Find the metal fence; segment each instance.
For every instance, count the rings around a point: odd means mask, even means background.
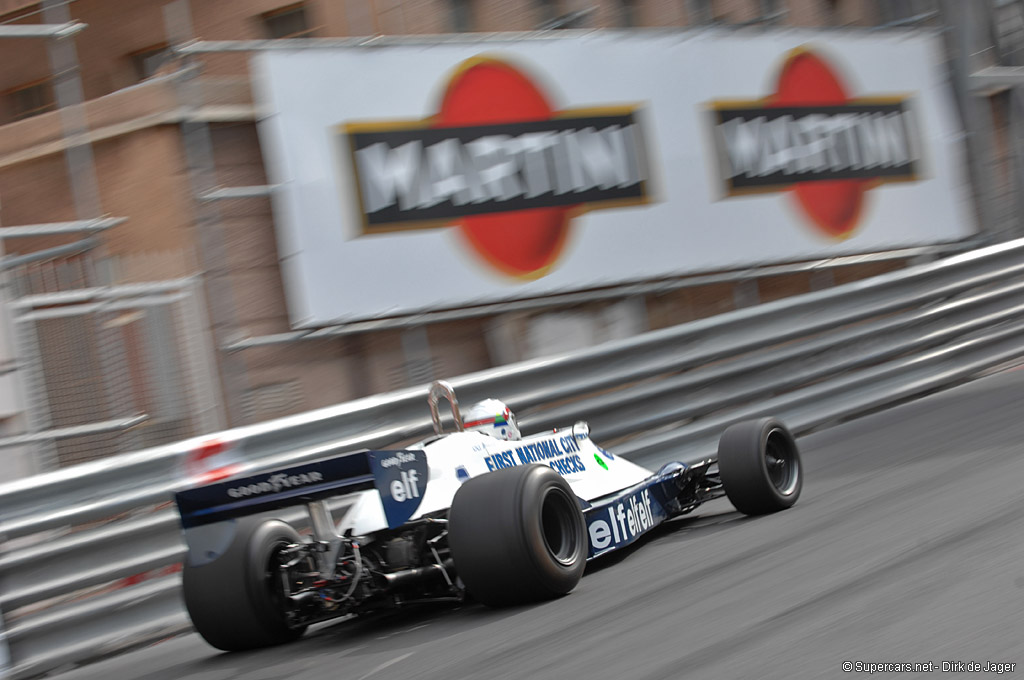
[[[10,302],[18,355],[23,358],[29,428],[28,434],[0,439],[0,447],[27,445],[36,447],[35,462],[40,471],[60,468],[110,455],[178,441],[201,432],[215,431],[223,421],[217,397],[216,372],[212,366],[212,349],[202,326],[201,290],[197,278],[154,283],[78,289],[23,295]]]
[[[990,247],[838,287],[748,308],[568,354],[516,364],[450,380],[465,403],[495,395],[512,404],[526,433],[588,418],[595,438],[636,461],[653,466],[667,460],[700,457],[711,451],[724,426],[739,419],[770,413],[780,416],[798,435],[961,382],[1024,356],[1024,239]],[[14,678],[32,677],[65,664],[99,657],[188,629],[176,567],[184,552],[170,493],[189,484],[182,463],[188,453],[212,441],[202,438],[98,461],[0,486],[0,536],[7,540],[0,558],[0,603]],[[218,434],[211,439],[243,461],[244,473],[359,448],[395,445],[430,432],[425,385]]]

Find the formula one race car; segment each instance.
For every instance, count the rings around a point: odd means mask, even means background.
[[[499,401],[487,399],[466,412],[464,421],[451,386],[441,381],[432,384],[428,398],[436,435],[404,450],[354,452],[244,478],[236,478],[178,492],[176,500],[189,549],[183,573],[184,600],[195,628],[213,647],[237,651],[295,640],[312,623],[352,613],[377,611],[415,602],[463,599],[467,594],[491,607],[522,603],[565,595],[579,583],[587,561],[628,545],[668,519],[691,512],[703,502],[726,495],[737,509],[753,516],[792,507],[802,490],[802,469],[794,438],[779,421],[770,418],[733,424],[721,437],[717,456],[689,465],[670,463],[653,473],[592,443],[585,422],[521,439],[513,414]],[[304,537],[284,521],[253,516],[297,504],[307,507],[312,536]],[[444,433],[439,412],[441,398],[450,403],[456,431]],[[325,498],[342,496],[349,501],[338,520],[333,519]]]

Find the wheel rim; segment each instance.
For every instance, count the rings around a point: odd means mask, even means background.
[[[784,432],[777,428],[773,428],[768,434],[765,446],[765,462],[769,479],[775,488],[783,495],[789,495],[794,492],[798,484],[800,472],[798,459],[794,450]]]
[[[547,493],[542,503],[541,512],[542,533],[546,549],[551,557],[563,566],[570,566],[577,561],[580,553],[581,537],[579,526],[575,519],[577,508],[575,500],[570,498],[562,489],[554,488]]]
[[[288,593],[281,574],[280,567],[283,562],[283,552],[291,543],[287,541],[281,540],[276,543],[268,554],[264,572],[264,584],[276,609],[281,615],[283,621],[291,628],[298,621],[298,613]],[[289,574],[288,579],[292,582],[293,576]]]

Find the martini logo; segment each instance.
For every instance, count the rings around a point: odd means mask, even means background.
[[[759,192],[791,190],[803,213],[828,236],[847,238],[856,226],[867,191],[881,182],[916,180],[921,159],[914,114],[905,97],[851,97],[839,74],[820,56],[808,50],[795,50],[783,64],[774,93],[760,100],[714,102],[714,136],[722,179],[728,196]]]
[[[548,95],[523,72],[503,61],[479,57],[463,63],[447,85],[436,115],[426,120],[345,124],[344,130],[352,155],[364,235],[402,229],[456,225],[474,252],[500,271],[516,277],[535,278],[545,275],[563,248],[572,216],[586,210],[646,202],[648,173],[637,109],[629,106],[557,110]]]

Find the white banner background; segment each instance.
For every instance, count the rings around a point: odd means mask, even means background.
[[[602,33],[559,39],[262,52],[254,58],[257,95],[264,115],[259,129],[270,181],[281,186],[273,199],[281,262],[292,324],[303,327],[477,303],[521,298],[694,272],[875,251],[962,239],[974,232],[960,156],[960,136],[943,74],[938,37],[910,33],[846,34],[788,30],[774,33]],[[557,109],[639,104],[652,177],[651,204],[591,211],[572,219],[566,246],[547,276],[524,281],[496,272],[473,251],[455,227],[363,235],[348,147],[336,126],[349,122],[423,119],[434,114],[453,70],[464,60],[482,55],[504,58],[531,75]],[[830,238],[817,229],[787,191],[726,198],[718,172],[707,106],[716,99],[757,99],[770,94],[789,50],[810,47],[833,66],[853,97],[908,96],[924,151],[918,181],[883,184],[869,191],[857,228],[845,239]]]

